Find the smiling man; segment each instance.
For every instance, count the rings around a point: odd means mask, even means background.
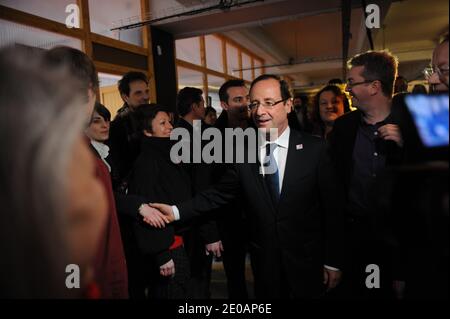
[[[345,270],[347,275],[343,284],[348,298],[387,298],[390,294],[389,267],[388,249],[377,239],[377,235],[373,230],[373,221],[377,215],[370,197],[374,196],[373,189],[379,175],[384,171],[385,167],[400,161],[402,153],[403,140],[399,127],[391,113],[392,99],[398,63],[397,58],[385,51],[370,51],[354,56],[348,63],[349,68],[346,89],[352,98],[352,104],[359,109],[343,115],[336,120],[329,138],[333,156],[339,172],[344,183],[347,201],[346,210],[346,249],[349,254],[346,259],[348,263]],[[380,267],[381,275],[381,289],[368,289],[365,284],[367,275],[366,268],[370,264],[376,264]]]
[[[448,32],[443,40],[434,50],[430,68],[426,70],[426,75],[429,83],[433,92],[449,92],[449,37]]]
[[[318,298],[338,284],[341,274],[339,270],[342,264],[342,235],[343,227],[341,222],[342,202],[343,196],[340,192],[341,187],[337,181],[333,167],[327,155],[325,142],[318,138],[289,129],[287,116],[292,104],[289,88],[286,82],[274,75],[262,75],[253,81],[250,91],[252,117],[258,128],[275,128],[278,133],[273,140],[266,140],[259,149],[260,159],[268,155],[276,169],[268,172],[262,162],[236,164],[230,167],[218,183],[212,188],[198,194],[193,200],[173,206],[162,204],[151,205],[162,211],[166,218],[171,221],[205,214],[230,203],[241,194],[248,207],[247,214],[248,224],[249,246],[253,267],[256,298]],[[233,214],[233,210],[226,213]]]
[[[149,101],[149,95],[148,80],[145,74],[141,72],[127,72],[119,82],[118,86],[121,97],[124,102],[124,106],[119,110],[114,120],[111,122],[110,131],[109,145],[111,149],[111,157],[116,170],[115,174],[113,174],[113,183],[116,189],[122,183],[125,178],[129,174],[133,164],[140,152],[140,142],[137,137],[139,136],[137,129],[137,122],[133,114],[135,109],[142,104],[147,104]]]

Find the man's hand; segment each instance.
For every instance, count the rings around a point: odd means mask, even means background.
[[[378,130],[380,137],[384,139],[385,140],[391,140],[395,142],[399,147],[403,147],[403,141],[400,129],[399,129],[398,125],[391,124],[387,124],[382,126],[378,129]]]
[[[219,258],[221,257],[221,253],[224,249],[221,241],[216,241],[218,242],[211,243],[206,245],[206,255],[208,255],[211,253],[212,253],[214,257]]]
[[[166,223],[170,223],[174,221],[175,219],[175,217],[171,206],[166,204],[156,203],[150,203],[149,205],[154,208],[158,210],[161,214],[165,216]]]
[[[175,274],[175,265],[172,259],[171,260],[164,264],[165,265],[160,266],[160,273],[161,275],[166,277],[170,276],[174,276]]]
[[[341,279],[342,273],[341,271],[337,270],[332,270],[325,267],[324,268],[324,282],[323,282],[327,287],[327,291],[328,291],[336,287],[339,283]]]
[[[139,209],[139,213],[143,218],[144,222],[145,222],[154,227],[159,228],[164,228],[166,223],[170,223],[166,216],[162,214],[156,209],[151,207],[147,204],[143,204]]]

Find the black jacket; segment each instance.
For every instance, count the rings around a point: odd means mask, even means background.
[[[133,167],[128,186],[128,194],[133,195],[138,195],[146,198],[147,202],[173,203],[191,198],[191,188],[189,176],[179,164],[174,164],[170,159],[170,149],[172,145],[172,141],[168,138],[144,137],[141,144],[141,153],[137,159]],[[173,242],[175,233],[174,226],[170,225],[163,229],[156,229],[149,226],[140,219],[135,219],[133,222],[133,232],[139,248],[142,254],[157,254],[157,260],[161,266],[171,258],[168,249]]]
[[[193,153],[192,142],[191,143],[191,163],[182,163],[182,165],[190,177],[192,188],[192,196],[201,191],[209,187],[213,182],[213,165],[202,163],[193,163],[192,159]],[[219,232],[215,220],[209,216],[204,216],[195,220],[195,222],[197,227],[191,231],[198,233],[199,238],[203,244],[207,244],[216,242],[220,240]],[[182,118],[180,118],[177,123],[176,127],[186,129],[189,133],[192,141],[193,131],[193,126]],[[202,132],[209,126],[202,121]]]
[[[344,182],[346,194],[348,194],[351,176],[353,169],[353,161],[352,157],[357,134],[362,115],[361,111],[358,110],[346,113],[337,119],[334,124],[333,129],[330,134],[328,139],[330,146],[331,154],[337,168],[337,170],[343,182]],[[403,155],[403,151],[394,141],[383,141],[379,148],[382,148],[386,154],[386,166],[398,165],[402,161]],[[394,116],[389,116],[389,121],[385,124],[398,124],[398,119]]]
[[[130,111],[128,107],[125,107],[123,111],[117,115],[111,123],[110,132],[110,136],[108,142],[112,162],[114,169],[112,176],[113,180],[113,187],[116,191],[121,184],[128,176],[138,155],[140,154],[140,132],[138,132],[138,125],[133,112]]]

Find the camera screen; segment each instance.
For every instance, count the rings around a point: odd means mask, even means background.
[[[438,147],[447,146],[449,143],[449,100],[448,95],[407,95],[405,99],[407,107],[413,119],[421,140],[426,147]]]

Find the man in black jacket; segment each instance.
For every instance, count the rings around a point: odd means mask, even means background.
[[[222,213],[218,212],[217,224],[224,249],[223,254],[223,263],[227,281],[228,298],[232,299],[248,299],[248,294],[246,282],[246,257],[248,249],[247,228],[248,228],[243,207],[244,202],[242,198],[239,198],[231,204],[221,209]],[[237,80],[233,79],[225,82],[219,89],[219,97],[223,110],[216,122],[215,127],[221,131],[224,138],[226,128],[240,128],[244,130],[251,126],[248,106],[249,102],[249,91],[243,80]],[[214,175],[213,179],[217,182],[226,170],[226,164],[224,164],[226,148],[225,139],[223,139],[222,164],[218,164],[214,171]]]
[[[341,287],[345,296],[351,298],[392,298],[391,258],[389,248],[380,237],[382,232],[375,230],[379,212],[374,210],[374,200],[377,196],[375,189],[377,178],[387,166],[397,164],[402,160],[403,139],[397,122],[391,111],[394,82],[397,74],[397,59],[389,53],[384,51],[371,51],[353,57],[349,62],[349,68],[346,90],[352,96],[352,103],[358,110],[345,114],[335,121],[334,127],[329,140],[334,160],[345,187],[347,201],[346,208],[346,248],[348,252],[346,256],[346,279]],[[367,284],[366,280],[371,273],[366,267],[372,264],[376,266],[380,273],[376,274],[372,283]],[[380,277],[381,285],[377,284]]]
[[[210,298],[210,283],[211,277],[212,257],[221,257],[221,253],[223,249],[220,239],[216,223],[210,216],[206,216],[194,224],[184,236],[185,240],[185,246],[190,260],[191,270],[191,276],[188,291],[188,298],[195,298],[206,299]],[[211,183],[212,173],[212,167],[204,163],[195,163],[193,160],[195,156],[193,153],[196,149],[194,139],[196,127],[193,126],[195,121],[199,121],[201,125],[200,135],[207,126],[203,121],[205,113],[205,103],[202,94],[202,90],[190,87],[185,87],[178,93],[177,100],[177,110],[180,117],[176,126],[178,128],[183,128],[187,130],[191,137],[191,153],[190,163],[183,163],[182,165],[186,170],[190,177],[192,185],[193,195],[208,187]]]
[[[291,108],[292,101],[287,83],[274,75],[262,75],[253,81],[250,91],[252,116],[258,128],[276,129],[278,133],[275,139],[266,140],[266,136],[262,135],[263,143],[257,150],[259,161],[233,165],[215,187],[200,193],[193,200],[173,206],[162,204],[151,205],[162,211],[168,220],[183,219],[203,214],[232,202],[241,193],[248,204],[248,229],[250,241],[250,251],[253,261],[256,298],[311,298],[320,297],[326,288],[330,289],[335,287],[339,281],[341,273],[339,269],[342,265],[342,228],[341,218],[343,197],[340,193],[341,186],[337,182],[333,167],[327,154],[325,142],[320,139],[289,129],[287,115]],[[263,160],[266,147],[270,152],[269,167],[273,170],[267,170]]]
[[[128,72],[123,76],[118,85],[119,91],[124,102],[124,106],[119,110],[115,118],[111,123],[110,130],[110,137],[108,143],[111,150],[111,157],[114,170],[112,171],[113,187],[117,189],[130,172],[133,164],[139,154],[140,141],[139,139],[140,133],[137,128],[137,121],[133,115],[134,111],[138,106],[149,102],[149,97],[148,78],[141,72]]]

